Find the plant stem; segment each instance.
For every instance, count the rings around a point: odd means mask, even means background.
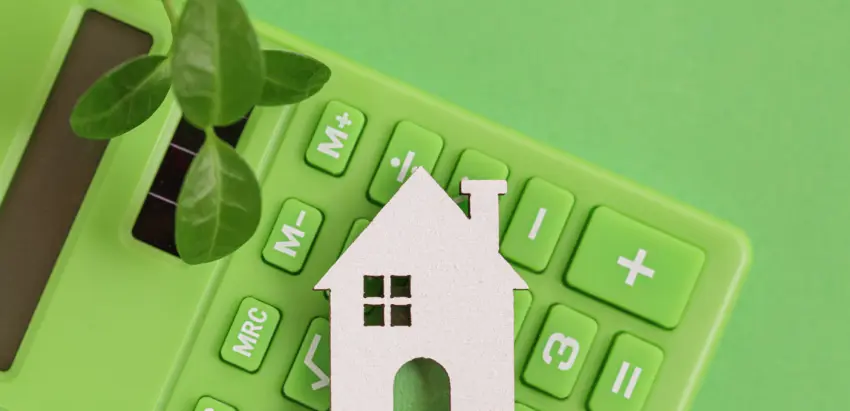
[[[163,4],[167,15],[171,24],[172,28],[172,32],[176,30],[177,24],[177,16],[175,8],[172,0],[163,0]]]
[[[210,138],[218,138],[213,126],[212,128],[211,126],[204,129],[205,141]]]

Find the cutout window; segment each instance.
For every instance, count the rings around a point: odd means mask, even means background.
[[[394,298],[400,297],[411,298],[411,281],[410,276],[391,276],[391,297]]]
[[[384,298],[384,281],[382,276],[373,276],[366,275],[364,278],[364,298]]]
[[[411,276],[380,276],[364,275],[363,280],[364,310],[364,326],[372,326],[383,327],[387,325],[394,326],[404,326],[408,327],[412,326],[411,305],[410,300],[412,295],[411,290]],[[386,290],[390,290],[387,297]]]

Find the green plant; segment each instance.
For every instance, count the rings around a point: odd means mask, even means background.
[[[317,93],[329,79],[332,72],[326,65],[310,57],[284,50],[261,50],[256,32],[240,0],[186,0],[182,13],[178,16],[171,0],[162,0],[172,28],[173,43],[166,55],[146,55],[119,65],[95,82],[78,101],[70,118],[71,127],[81,138],[108,139],[120,136],[136,128],[152,116],[172,90],[186,120],[206,133],[205,142],[190,166],[177,201],[175,236],[178,253],[182,260],[190,264],[201,264],[225,257],[240,248],[256,231],[261,211],[260,186],[251,168],[235,150],[216,135],[214,127],[235,123],[256,106],[275,106],[297,103]]]

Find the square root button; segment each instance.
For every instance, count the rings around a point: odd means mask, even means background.
[[[567,284],[670,330],[678,325],[703,265],[705,257],[703,251],[669,235],[631,219],[606,207],[599,207],[593,213],[566,275]]]

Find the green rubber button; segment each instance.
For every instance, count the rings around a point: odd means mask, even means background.
[[[519,332],[531,306],[533,299],[532,293],[528,290],[514,290],[514,339],[518,336]]]
[[[256,372],[260,367],[281,317],[280,312],[275,308],[254,298],[248,297],[242,301],[233,320],[229,331],[220,352],[221,359],[248,372]]]
[[[330,361],[330,350],[329,342],[330,328],[328,320],[321,318],[316,318],[311,323],[284,384],[283,391],[284,395],[316,411],[325,411],[329,409],[330,401],[329,379]]]
[[[522,378],[527,384],[540,390],[558,399],[565,399],[570,395],[596,335],[598,327],[594,320],[574,310],[562,305],[554,305],[550,310],[526,365]]]
[[[509,172],[507,165],[497,160],[487,156],[476,150],[468,149],[462,153],[446,189],[447,194],[452,198],[454,198],[459,207],[468,215],[469,207],[469,199],[467,195],[460,196],[460,183],[463,179],[480,180],[504,180],[508,178]]]
[[[363,113],[355,108],[337,101],[331,101],[327,106],[318,124],[306,153],[306,159],[307,163],[334,176],[339,176],[343,174],[348,165],[353,152],[365,124],[365,117]]]
[[[637,411],[641,410],[654,382],[663,360],[663,352],[657,347],[632,335],[623,333],[619,335],[616,339],[592,394],[588,405],[591,411]]]
[[[526,405],[518,403],[515,403],[515,411],[536,411],[536,410]]]
[[[704,254],[700,249],[631,219],[606,207],[600,207],[594,211],[566,276],[567,284],[664,327],[674,328],[680,320],[704,261]]]
[[[235,408],[211,397],[202,397],[197,404],[194,411],[237,411]]]
[[[402,121],[397,125],[370,186],[368,192],[370,199],[384,206],[417,167],[421,167],[431,173],[439,157],[443,147],[443,140],[439,135],[408,121]]]
[[[297,274],[302,268],[320,228],[323,221],[323,215],[319,210],[296,199],[292,198],[287,200],[284,204],[262,254],[265,261],[292,274]]]
[[[500,248],[502,255],[511,261],[536,272],[542,272],[550,261],[574,203],[574,196],[569,192],[539,178],[532,178],[526,185],[507,229]]]

